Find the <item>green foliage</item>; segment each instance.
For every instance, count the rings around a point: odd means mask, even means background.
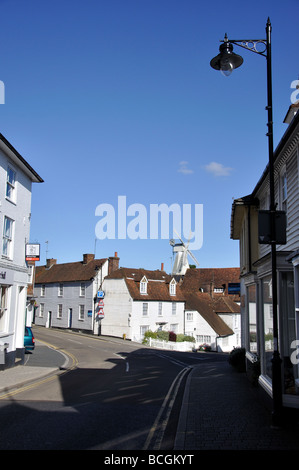
[[[177,338],[176,341],[179,342],[195,342],[195,338],[192,336],[181,334],[177,334]]]
[[[168,341],[169,341],[169,332],[167,331],[160,330],[155,333],[157,334],[156,338],[161,340]]]
[[[148,344],[149,342],[149,338],[157,339],[165,341],[182,342],[186,341],[189,342],[195,342],[195,338],[194,337],[182,334],[176,334],[173,332],[166,331],[162,330],[154,331],[149,330],[145,332],[143,340],[143,344]]]

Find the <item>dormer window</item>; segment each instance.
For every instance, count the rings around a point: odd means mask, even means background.
[[[171,295],[175,296],[176,294],[176,282],[174,278],[173,278],[170,283],[169,286],[169,291],[170,295]]]
[[[141,279],[140,284],[140,293],[143,294],[147,294],[147,282],[148,282],[146,277],[145,276]]]

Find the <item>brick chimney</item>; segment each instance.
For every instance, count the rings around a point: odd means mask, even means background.
[[[83,254],[83,264],[87,264],[91,261],[94,260],[95,255],[93,254]]]
[[[54,265],[56,265],[57,261],[57,259],[56,259],[50,258],[52,259],[47,259],[46,262],[46,268],[49,269]]]
[[[114,257],[109,257],[108,271],[108,275],[112,273],[114,271],[118,269],[119,269],[119,259],[121,259],[117,256],[118,254],[119,253],[115,252]]]

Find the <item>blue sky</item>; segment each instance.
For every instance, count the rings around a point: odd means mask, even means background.
[[[208,2],[193,0],[42,0],[0,0],[1,25],[0,34],[0,79],[5,83],[5,104],[0,105],[0,131],[43,178],[45,183],[33,185],[30,241],[41,243],[41,263],[45,263],[47,245],[49,256],[61,262],[80,261],[83,253],[95,252],[98,258],[111,256],[118,252],[121,266],[159,269],[162,261],[167,271],[171,270],[172,251],[168,239],[114,239],[96,240],[95,228],[99,218],[94,214],[98,205],[106,203],[117,209],[118,196],[126,196],[128,206],[137,202],[147,209],[153,204],[203,205],[203,247],[193,252],[202,267],[230,267],[239,265],[239,243],[230,239],[230,218],[233,199],[251,193],[268,161],[266,97],[266,59],[237,47],[233,50],[243,56],[245,63],[228,78],[213,70],[208,63],[217,53],[225,33],[232,39],[265,38],[265,26],[269,15],[272,26],[274,144],[278,143],[286,129],[283,119],[290,104],[291,83],[299,78],[298,35],[294,25],[299,12],[299,0]]]

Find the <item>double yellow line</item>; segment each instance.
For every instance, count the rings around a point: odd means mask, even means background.
[[[0,396],[0,400],[2,400],[13,396],[17,394],[31,389],[39,386],[45,383],[47,383],[55,379],[57,375],[57,371],[56,373],[52,373],[53,375],[40,380],[36,379],[32,379],[31,383],[17,388],[13,390],[11,390],[4,394]],[[78,364],[77,358],[71,353],[56,347],[55,346],[44,341],[38,340],[47,346],[55,350],[59,350],[60,351],[67,356],[72,359],[72,363],[70,367],[69,367],[64,370],[59,370],[59,375],[66,373],[76,368]]]

